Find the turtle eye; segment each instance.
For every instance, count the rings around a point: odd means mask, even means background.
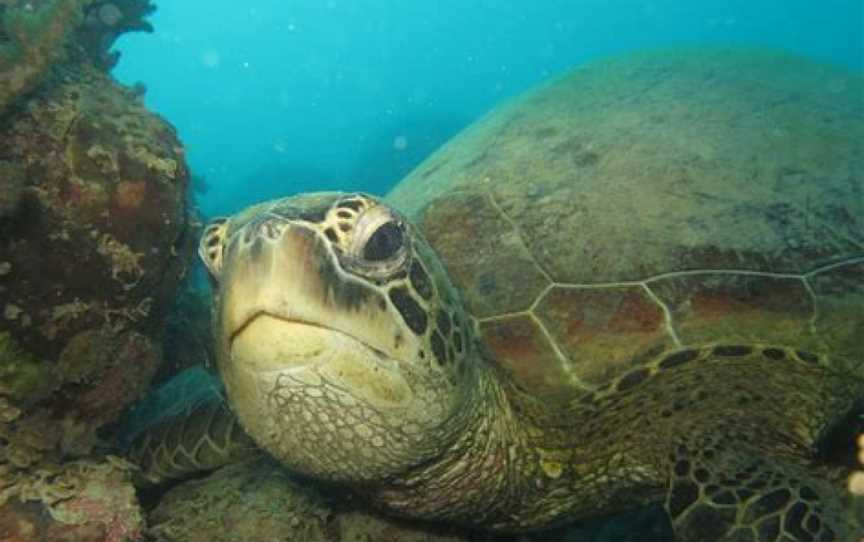
[[[388,260],[398,255],[400,250],[403,246],[405,241],[403,226],[395,220],[391,220],[378,227],[368,239],[363,249],[363,258],[368,261],[373,262],[380,262]]]

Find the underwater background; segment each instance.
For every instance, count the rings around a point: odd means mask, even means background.
[[[197,253],[202,234],[205,259],[219,240],[207,221],[264,200],[306,191],[339,190],[385,194],[404,179],[389,201],[413,220],[437,196],[505,178],[484,201],[455,197],[424,216],[424,233],[447,265],[458,262],[468,314],[501,326],[505,355],[537,338],[536,329],[507,336],[506,323],[526,315],[551,322],[547,343],[568,349],[570,368],[617,390],[607,337],[617,340],[624,363],[656,356],[675,318],[749,334],[766,317],[767,329],[832,351],[759,349],[761,357],[806,363],[860,359],[864,292],[864,186],[864,0],[654,1],[619,0],[459,1],[0,0],[0,541],[388,540],[411,542],[671,542],[671,523],[659,504],[534,534],[505,535],[403,522],[371,512],[346,490],[300,480],[252,445],[224,403],[211,318],[218,273],[208,274]],[[857,467],[850,435],[864,431],[861,414],[851,411],[818,451],[846,490],[846,474]],[[542,391],[568,381],[528,349],[503,369]],[[709,231],[709,243],[763,241],[740,267],[711,246],[699,253],[685,238]],[[621,283],[614,272],[629,264],[650,266],[651,250],[680,242],[684,258],[636,273],[642,283]],[[434,336],[463,344],[456,319],[440,311],[422,325]],[[537,247],[565,272],[555,277],[514,248]],[[669,286],[649,302],[627,293],[651,281]],[[454,351],[432,345],[427,361],[453,364]],[[421,297],[429,278],[421,267],[405,281]],[[162,468],[176,468],[156,488],[143,478]],[[692,362],[690,347],[662,360],[672,365]],[[732,344],[722,355],[741,358],[759,350]],[[405,297],[391,313],[418,317]],[[617,281],[595,300],[592,281]],[[564,171],[588,180],[578,196]],[[526,224],[538,235],[508,244]],[[864,498],[848,514],[864,524]],[[722,277],[675,282],[678,273]],[[547,476],[558,479],[556,462],[541,462]],[[723,344],[705,346],[699,356],[723,351]],[[341,219],[361,204],[348,200]],[[456,134],[490,113],[475,130]],[[455,144],[426,160],[449,140]]]
[[[420,161],[459,130],[502,101],[582,63],[618,52],[681,44],[743,44],[767,46],[801,54],[858,71],[864,70],[864,0],[734,0],[726,1],[632,0],[456,1],[385,0],[259,1],[240,4],[227,0],[162,1],[150,19],[157,31],[153,35],[136,33],[122,36],[116,46],[124,55],[113,73],[121,82],[146,84],[146,104],[178,127],[197,185],[210,188],[198,198],[205,215],[231,213],[253,202],[303,191],[327,189],[361,190],[382,195]]]

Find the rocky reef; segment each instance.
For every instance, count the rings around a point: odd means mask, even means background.
[[[144,18],[156,9],[148,0],[0,0],[0,114],[16,100],[44,84],[52,76],[55,69],[67,62],[85,60],[103,69],[111,68],[118,61],[119,53],[109,51],[114,42],[122,33],[132,31],[152,31],[152,27]]]
[[[224,467],[205,478],[180,485],[165,494],[150,516],[150,534],[158,540],[184,542],[246,540],[301,540],[311,542],[336,542],[354,540],[382,540],[406,542],[492,542],[492,536],[395,520],[355,508],[338,506],[332,499],[287,474],[283,469],[264,456]]]
[[[141,395],[162,363],[162,324],[191,261],[194,239],[187,199],[189,175],[182,146],[172,126],[144,107],[139,90],[120,86],[107,72],[118,58],[109,48],[122,32],[151,29],[143,18],[155,8],[148,1],[42,0],[0,0],[0,540],[122,540],[138,538],[142,522],[131,480],[129,463],[106,454],[99,430],[116,420],[125,407]]]

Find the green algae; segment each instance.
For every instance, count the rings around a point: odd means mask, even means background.
[[[32,404],[48,396],[58,384],[52,365],[23,350],[9,332],[0,332],[0,395],[6,395],[19,404]]]

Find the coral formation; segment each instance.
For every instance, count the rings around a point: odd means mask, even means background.
[[[5,217],[0,242],[8,272],[0,275],[0,299],[6,308],[4,326],[44,357],[55,358],[72,336],[84,330],[102,328],[119,332],[133,324],[142,329],[154,323],[166,310],[188,261],[188,236],[185,197],[187,177],[182,148],[171,126],[148,112],[137,100],[93,68],[84,66],[68,74],[72,77],[30,99],[25,110],[9,117],[0,134],[2,160],[22,170],[27,181],[16,213]]]
[[[156,8],[146,0],[117,0],[113,2],[96,0],[44,0],[38,1],[4,0],[0,5],[0,93],[0,114],[16,99],[34,90],[48,78],[55,67],[67,58],[84,56],[99,67],[110,68],[116,63],[118,55],[108,50],[120,34],[130,31],[152,31],[152,27],[143,19]]]
[[[131,481],[131,466],[122,460],[110,456],[100,461],[82,460],[61,464],[44,464],[36,474],[9,473],[0,468],[3,475],[0,482],[0,540],[74,540],[81,542],[120,542],[139,539],[143,526],[143,521]]]
[[[155,10],[155,6],[148,0],[111,0],[107,1],[92,1],[85,7],[83,24],[79,27],[75,42],[80,44],[94,63],[106,69],[113,67],[119,59],[119,51],[109,51],[117,37],[126,32],[134,31],[153,32],[153,27],[144,19]]]
[[[172,126],[142,106],[140,90],[117,85],[105,71],[117,60],[109,51],[116,37],[128,30],[150,30],[144,18],[154,7],[144,0],[0,0],[0,540],[105,540],[117,542],[139,538],[142,522],[127,463],[106,455],[99,433],[145,390],[161,363],[161,325],[192,257],[193,232],[189,229],[188,178],[184,152]]]
[[[37,2],[22,2],[11,0],[3,3],[0,9],[0,78],[3,84],[0,88],[0,113],[17,97],[35,88],[46,76],[52,66],[66,55],[66,47],[68,39],[83,19],[82,7],[90,2],[86,0],[61,0]]]

